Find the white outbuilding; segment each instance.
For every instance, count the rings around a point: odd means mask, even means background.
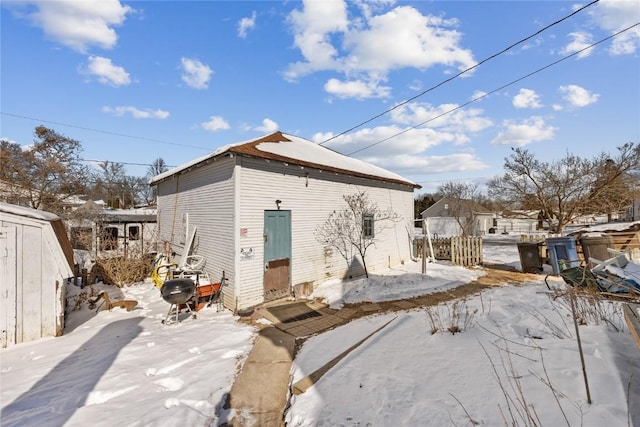
[[[73,252],[64,225],[59,217],[51,213],[4,203],[0,203],[0,322],[2,337],[2,347],[46,337],[62,335],[64,327],[65,289],[67,279],[73,276]]]
[[[227,146],[152,178],[150,184],[157,187],[158,231],[160,249],[178,258],[191,254],[201,255],[207,261],[203,269],[215,282],[226,277],[223,299],[225,306],[237,310],[252,307],[264,302],[292,295],[307,294],[318,284],[331,279],[363,275],[363,265],[355,255],[349,259],[317,238],[316,230],[325,223],[332,213],[346,209],[345,196],[362,194],[381,211],[392,211],[395,219],[364,224],[375,238],[375,244],[368,249],[366,263],[369,274],[411,260],[411,238],[414,221],[414,191],[419,185],[394,173],[357,159],[346,156],[300,137],[276,132],[257,139]]]

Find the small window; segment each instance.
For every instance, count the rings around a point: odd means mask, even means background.
[[[138,226],[129,226],[128,231],[129,240],[139,240],[140,238],[140,227]]]
[[[373,238],[374,236],[374,216],[370,214],[368,214],[363,216],[363,234],[365,238]]]
[[[117,249],[118,245],[118,227],[105,227],[102,232],[101,245],[101,250],[112,250]]]

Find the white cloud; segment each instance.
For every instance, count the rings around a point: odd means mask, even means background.
[[[447,142],[453,142],[455,138],[452,133],[441,132],[428,128],[407,129],[395,125],[361,129],[351,134],[343,135],[328,142],[326,146],[346,154],[363,151],[356,156],[384,157],[405,154],[419,154],[428,149]],[[332,134],[319,134],[313,136],[314,141],[321,142],[333,136]]]
[[[357,2],[352,4],[366,10],[362,16],[349,22],[345,1],[322,2],[310,0],[304,2],[301,10],[294,10],[289,17],[294,36],[294,44],[300,51],[305,60],[289,64],[284,78],[295,80],[313,72],[327,70],[345,74],[344,82],[334,78],[325,85],[325,90],[333,90],[333,94],[342,97],[380,97],[380,91],[371,82],[386,81],[389,72],[395,69],[411,67],[423,70],[436,65],[443,65],[460,70],[468,68],[475,64],[471,51],[460,47],[462,35],[455,29],[458,24],[457,20],[448,20],[438,16],[424,15],[411,6],[399,6],[380,14],[374,14],[380,7],[389,6],[387,2],[376,3],[374,8],[369,3]]]
[[[257,126],[254,130],[266,133],[272,133],[278,130],[278,124],[274,121],[270,119],[266,118],[262,121],[262,126]]]
[[[421,155],[423,156],[409,155],[401,155],[390,157],[364,157],[361,159],[389,170],[393,170],[402,175],[429,175],[433,174],[483,170],[490,167],[472,153],[457,153],[452,155],[435,156]]]
[[[181,62],[183,71],[182,80],[189,86],[196,89],[205,89],[208,87],[208,83],[213,72],[211,68],[200,61],[196,59],[182,57]]]
[[[482,98],[486,98],[488,94],[488,93],[484,91],[477,90],[476,89],[470,98],[470,100],[474,100],[478,99],[479,100]]]
[[[584,107],[597,102],[600,95],[591,93],[585,89],[577,85],[567,85],[565,86],[560,86],[559,90],[562,95],[563,99],[570,103],[574,107]]]
[[[448,132],[457,133],[479,132],[493,125],[491,120],[482,116],[484,110],[475,108],[457,109],[460,106],[456,104],[442,104],[435,107],[427,103],[408,103],[392,110],[391,117],[394,122],[411,126],[422,125]]]
[[[411,6],[400,6],[385,14],[374,16],[368,21],[368,28],[349,31],[345,36],[345,47],[350,50],[345,62],[350,70],[357,70],[385,72],[397,68],[412,67],[424,70],[435,65],[446,65],[462,70],[475,64],[471,51],[461,48],[459,44],[462,36],[455,28],[459,23],[455,20],[447,20],[442,17],[423,15]]]
[[[332,78],[325,84],[324,88],[326,92],[339,98],[354,98],[358,99],[379,98],[385,98],[389,96],[391,88],[387,86],[380,86],[379,81],[366,81],[362,80],[342,81]]]
[[[533,90],[529,89],[521,88],[518,94],[513,98],[512,103],[514,107],[519,108],[530,108],[534,109],[543,107],[539,100],[539,95]]]
[[[568,37],[572,38],[572,41],[560,51],[560,54],[565,55],[569,55],[582,50],[589,46],[593,43],[591,34],[583,31],[579,32],[573,32],[568,35]],[[589,56],[593,53],[594,49],[592,48],[583,51],[576,55],[578,59],[585,58]]]
[[[294,45],[299,48],[306,61],[290,64],[285,76],[289,79],[294,80],[302,76],[318,70],[341,68],[340,63],[336,58],[338,51],[331,43],[331,33],[344,33],[348,28],[347,8],[344,1],[308,1],[303,1],[303,10],[293,10],[288,19],[294,33]]]
[[[378,126],[380,127],[362,129],[350,134],[337,137],[324,145],[342,153],[348,154],[387,169],[392,170],[402,175],[421,175],[444,172],[476,170],[488,167],[473,155],[468,153],[456,153],[449,155],[438,156],[428,155],[428,151],[447,143],[457,145],[465,140],[467,136],[449,132],[444,132],[428,128],[407,129],[396,126]],[[326,141],[335,135],[328,133],[317,133],[312,137],[313,141],[318,143]]]
[[[201,123],[200,127],[208,131],[214,132],[220,130],[225,130],[230,128],[229,123],[223,118],[219,116],[211,116],[209,121]]]
[[[238,36],[242,38],[246,38],[248,30],[255,28],[256,18],[256,13],[254,10],[250,18],[245,17],[241,19],[238,24]]]
[[[535,116],[518,123],[507,120],[503,122],[504,131],[499,132],[498,136],[490,143],[496,145],[524,146],[533,142],[549,140],[553,138],[555,134],[556,128],[546,125],[543,118]]]
[[[616,32],[632,25],[640,21],[640,8],[637,0],[601,0],[590,13],[593,19],[600,28],[610,33]],[[616,37],[612,41],[609,50],[611,54],[618,55],[633,54],[640,49],[640,28],[636,27]]]
[[[158,110],[146,109],[139,109],[133,106],[119,106],[115,107],[105,106],[102,109],[103,112],[111,114],[118,116],[123,116],[126,114],[130,114],[133,118],[138,119],[158,119],[162,120],[166,119],[171,115],[168,111],[157,109]]]
[[[120,25],[124,22],[128,14],[134,13],[134,9],[129,6],[122,5],[119,0],[95,0],[91,1],[63,0],[52,1],[47,0],[25,2],[21,4],[34,5],[36,10],[25,15],[29,20],[42,29],[47,36],[53,40],[79,52],[85,53],[90,46],[97,46],[104,49],[110,49],[116,45],[118,37],[113,27]]]
[[[111,60],[111,59],[98,56],[90,56],[88,59],[88,65],[85,72],[98,78],[98,81],[104,84],[108,84],[114,86],[121,86],[131,84],[131,79],[129,74],[123,67],[114,65]]]

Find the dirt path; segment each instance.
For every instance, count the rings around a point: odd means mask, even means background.
[[[539,275],[524,273],[515,270],[511,267],[495,264],[485,265],[486,274],[473,281],[449,290],[436,292],[417,297],[400,300],[378,302],[374,304],[366,302],[353,304],[346,304],[338,312],[346,311],[349,316],[339,316],[345,320],[334,327],[348,323],[355,319],[377,313],[402,311],[408,309],[432,306],[478,294],[482,290],[497,286],[509,286],[518,285],[525,282],[537,281],[543,276]]]

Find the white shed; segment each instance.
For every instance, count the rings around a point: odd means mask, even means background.
[[[65,292],[66,279],[73,276],[73,253],[63,223],[59,217],[51,213],[4,203],[0,203],[0,324],[2,336],[2,347],[46,337],[62,335],[64,326]]]
[[[348,263],[335,251],[316,240],[314,233],[317,227],[323,224],[332,212],[346,208],[343,196],[362,192],[382,210],[391,209],[397,216],[397,220],[385,225],[375,225],[376,244],[368,250],[366,259],[368,271],[372,272],[408,261],[411,256],[410,230],[413,226],[413,191],[420,186],[392,172],[341,154],[299,137],[276,132],[251,141],[230,145],[153,178],[150,183],[158,189],[158,235],[165,252],[171,252],[178,256],[184,255],[185,249],[206,259],[205,271],[216,281],[225,275],[228,285],[224,290],[223,304],[232,309],[248,308],[266,301],[290,295],[308,292],[313,286],[329,279],[356,276],[363,273],[362,267],[355,258]]]

